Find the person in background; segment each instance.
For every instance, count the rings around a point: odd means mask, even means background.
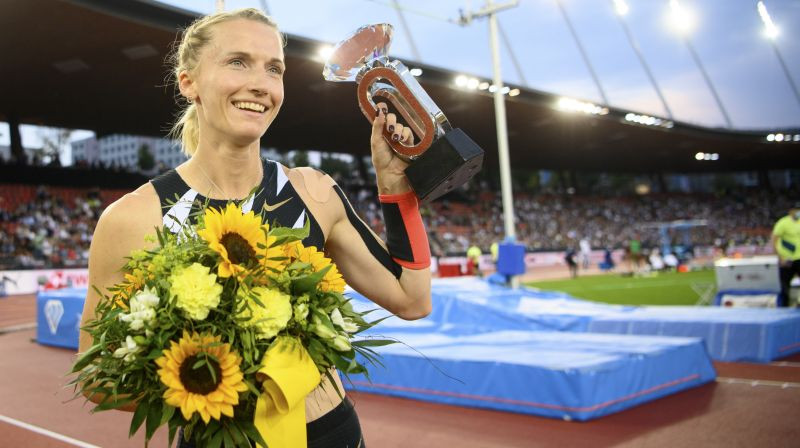
[[[468,271],[477,276],[481,276],[480,265],[480,260],[482,256],[481,250],[475,243],[468,248],[466,255],[467,255]]]
[[[571,278],[577,278],[578,274],[578,266],[576,260],[576,251],[571,246],[567,251],[565,255],[565,261],[567,264],[570,272]]]
[[[492,262],[496,265],[498,259],[499,249],[499,243],[495,241],[491,244],[490,249],[491,258]]]
[[[779,258],[779,272],[781,291],[778,300],[778,307],[789,307],[789,294],[791,286],[791,282],[795,275],[800,275],[800,202],[795,202],[787,215],[778,220],[773,228],[772,237],[772,243]]]
[[[589,239],[586,236],[579,241],[580,252],[580,256],[583,269],[588,269],[590,264],[591,246]]]

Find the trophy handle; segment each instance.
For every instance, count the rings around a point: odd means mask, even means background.
[[[403,159],[412,160],[418,157],[430,147],[436,136],[436,127],[432,117],[420,103],[402,79],[394,70],[384,67],[370,69],[358,83],[357,92],[360,108],[365,117],[372,123],[376,117],[377,107],[372,99],[373,95],[385,98],[392,104],[418,137],[419,141],[413,145],[406,145],[401,142],[395,142],[391,140],[392,133],[383,128],[383,135],[390,147]],[[376,84],[381,79],[389,81],[391,85],[382,83]],[[378,89],[372,89],[374,84]]]

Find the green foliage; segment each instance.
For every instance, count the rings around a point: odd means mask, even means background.
[[[138,165],[140,169],[144,171],[148,171],[154,168],[156,163],[155,158],[147,144],[142,144],[138,150]]]

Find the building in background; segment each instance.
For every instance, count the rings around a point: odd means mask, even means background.
[[[162,138],[117,134],[99,137],[91,137],[71,143],[73,164],[78,165],[84,164],[123,168],[136,171],[140,169],[140,154],[143,149],[149,152],[152,157],[156,167],[160,170],[175,167],[186,160],[186,156],[182,153],[179,142]]]

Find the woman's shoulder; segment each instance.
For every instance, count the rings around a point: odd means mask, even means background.
[[[153,230],[153,227],[159,225],[161,221],[159,198],[153,186],[149,182],[126,194],[108,206],[102,213],[97,226],[98,230],[108,230],[125,233],[139,233]]]
[[[303,188],[308,195],[317,202],[322,203],[328,202],[336,184],[333,178],[324,172],[311,167],[297,167],[288,169],[287,175],[296,189],[299,187]]]

